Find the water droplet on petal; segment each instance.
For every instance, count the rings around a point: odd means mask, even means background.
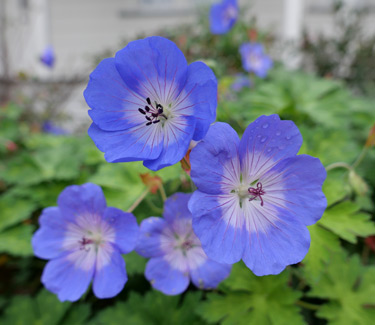
[[[272,150],[272,148],[268,148],[267,151],[267,152],[271,152]]]
[[[292,137],[288,135],[287,137],[286,135],[286,140],[290,140],[291,138]]]
[[[281,132],[279,131],[277,131],[276,134],[276,136],[280,136]]]
[[[264,125],[261,127],[265,128],[263,129],[268,128],[269,124],[268,123],[264,123],[266,124],[262,124]]]
[[[277,148],[279,148],[279,150],[281,150],[285,149],[285,145],[281,145]]]
[[[267,140],[267,137],[265,136],[261,138],[260,142],[263,143]]]

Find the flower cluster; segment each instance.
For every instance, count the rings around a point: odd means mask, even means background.
[[[262,78],[266,77],[268,70],[272,67],[273,63],[270,57],[264,53],[264,49],[262,44],[258,43],[243,43],[240,48],[240,52],[242,59],[242,64],[244,69],[248,72],[252,72],[259,77]]]

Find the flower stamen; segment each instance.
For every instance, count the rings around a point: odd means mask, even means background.
[[[153,124],[159,123],[160,121],[160,116],[164,118],[166,120],[168,119],[166,115],[164,114],[164,110],[163,106],[155,101],[155,108],[153,105],[150,98],[148,96],[146,99],[147,104],[149,104],[144,107],[144,109],[140,108],[138,108],[138,110],[143,116],[144,114],[147,121],[146,126]]]
[[[262,196],[263,194],[264,196],[265,192],[262,187],[262,183],[260,182],[257,183],[257,188],[249,187],[248,190],[249,194],[253,196],[254,197],[249,198],[249,201],[251,201],[259,197],[259,198],[261,202],[261,206],[265,205],[264,204]]]

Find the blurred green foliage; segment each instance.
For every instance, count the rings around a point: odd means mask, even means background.
[[[248,39],[254,22],[247,25],[240,23],[227,35],[220,37],[210,35],[204,25],[168,32],[191,61],[200,58],[209,59],[219,78],[219,100],[217,120],[229,123],[241,134],[254,119],[263,114],[279,114],[281,118],[294,120],[305,140],[299,153],[317,156],[329,170],[323,189],[328,201],[328,207],[320,222],[309,227],[311,238],[311,247],[305,259],[297,265],[291,266],[279,275],[262,277],[256,277],[241,263],[234,264],[230,277],[215,290],[203,293],[191,285],[186,293],[178,296],[166,296],[153,290],[143,276],[147,260],[133,252],[125,256],[129,280],[123,291],[113,299],[97,300],[90,290],[78,303],[62,303],[52,294],[41,287],[40,278],[45,262],[33,257],[30,241],[33,232],[38,226],[38,218],[43,208],[55,205],[59,193],[68,185],[92,182],[102,186],[108,205],[128,210],[139,197],[145,197],[133,212],[139,222],[150,216],[161,216],[164,202],[159,192],[151,193],[139,175],[147,173],[161,177],[167,196],[179,191],[188,192],[192,190],[190,180],[179,164],[164,169],[158,172],[151,172],[140,163],[112,164],[105,162],[102,154],[87,135],[56,135],[41,133],[40,128],[29,123],[24,109],[13,103],[0,107],[0,276],[0,312],[1,324],[59,324],[132,324],[344,324],[370,325],[375,318],[375,253],[363,238],[375,235],[374,209],[375,179],[375,147],[364,147],[370,130],[375,121],[374,102],[371,98],[357,97],[341,82],[304,73],[287,71],[278,63],[265,80],[254,79],[252,87],[234,93],[230,86],[234,79],[230,72],[240,71],[238,45]],[[270,37],[258,33],[257,38],[267,42]]]

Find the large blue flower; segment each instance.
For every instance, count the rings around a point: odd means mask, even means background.
[[[272,67],[273,63],[270,57],[264,53],[264,49],[262,44],[258,43],[245,43],[240,46],[240,52],[242,59],[242,64],[244,69],[249,72],[252,72],[259,77],[262,78],[266,77],[268,70]]]
[[[41,228],[33,235],[32,242],[34,253],[37,257],[50,260],[43,271],[42,281],[46,288],[57,295],[61,301],[77,301],[87,289],[92,279],[94,294],[99,298],[109,298],[118,294],[124,286],[127,280],[124,258],[120,254],[126,254],[133,250],[138,238],[139,230],[135,217],[118,209],[106,206],[105,198],[100,187],[90,183],[79,186],[68,186],[58,197],[58,207],[51,207],[44,209],[39,220]]]
[[[212,5],[210,12],[210,29],[213,34],[223,34],[229,31],[233,26],[237,20],[239,11],[237,0],[223,0],[223,2]]]
[[[173,42],[161,37],[151,37],[131,42],[123,49],[117,52],[115,58],[104,59],[92,73],[87,88],[84,93],[85,98],[91,109],[89,113],[93,121],[88,133],[99,149],[105,153],[105,159],[109,162],[125,162],[143,160],[145,166],[153,170],[157,170],[176,163],[182,159],[188,149],[191,140],[201,140],[205,135],[211,123],[215,120],[217,101],[217,81],[211,69],[201,62],[196,62],[188,65],[183,54]]]
[[[136,250],[140,255],[151,258],[146,267],[145,276],[150,281],[154,288],[168,295],[173,295],[181,293],[186,290],[191,279],[195,286],[206,289],[214,288],[224,279],[229,275],[231,269],[231,265],[221,264],[208,259],[202,248],[199,240],[194,233],[192,227],[192,216],[187,207],[191,194],[176,193],[165,201],[164,218],[151,217],[142,221],[140,229],[140,238]]]
[[[191,176],[198,189],[193,195],[189,203],[189,208],[193,216],[193,228],[200,241],[205,252],[213,260],[224,263],[234,263],[242,259],[249,268],[257,275],[278,274],[288,265],[300,262],[307,253],[310,243],[309,231],[306,226],[317,222],[326,208],[326,200],[321,188],[327,174],[319,159],[306,155],[297,155],[302,142],[301,134],[292,121],[281,121],[277,115],[262,116],[248,126],[241,140],[233,129],[226,123],[216,123],[210,129],[207,135],[190,153]]]

